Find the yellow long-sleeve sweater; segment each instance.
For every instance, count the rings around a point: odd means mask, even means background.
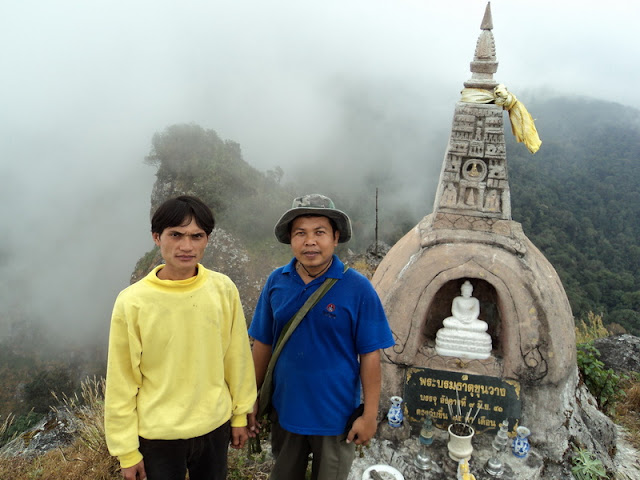
[[[245,320],[237,289],[228,277],[198,265],[198,275],[186,280],[172,281],[159,279],[156,274],[163,266],[157,267],[143,279],[122,291],[116,299],[111,322],[105,400],[105,427],[107,443],[111,454],[118,457],[123,469],[136,464],[143,458],[139,451],[139,436],[149,439],[187,439],[209,433],[230,419],[233,427],[246,426],[246,414],[252,410],[256,397],[255,376]]]

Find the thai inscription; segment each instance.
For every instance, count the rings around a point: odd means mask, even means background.
[[[460,406],[462,417],[475,418],[473,425],[477,433],[496,432],[503,420],[508,419],[510,427],[515,431],[515,427],[519,424],[521,413],[520,386],[518,382],[509,380],[504,382],[501,378],[424,368],[411,367],[407,370],[404,389],[405,417],[413,426],[421,424],[426,414],[431,415],[435,425],[445,430],[451,422],[450,413],[458,414],[456,405]]]

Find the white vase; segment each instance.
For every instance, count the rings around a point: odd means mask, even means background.
[[[402,403],[403,399],[398,396],[391,396],[390,400],[392,404],[390,408],[387,416],[389,425],[393,427],[401,427],[403,420]]]
[[[452,428],[457,425],[463,425],[458,423],[456,424],[451,424],[448,429],[449,436],[449,440],[447,445],[448,449],[449,457],[458,463],[462,460],[469,460],[473,451],[472,440],[474,433],[474,429],[470,426],[466,426],[469,432],[467,435],[459,435],[452,432]]]
[[[530,450],[530,445],[528,437],[531,433],[528,427],[520,426],[516,428],[516,432],[517,436],[514,439],[512,445],[512,450],[514,455],[519,458],[525,458]]]

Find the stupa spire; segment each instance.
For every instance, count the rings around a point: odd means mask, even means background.
[[[497,72],[498,64],[496,56],[495,42],[492,31],[493,25],[490,3],[489,1],[486,7],[484,16],[481,23],[481,32],[478,38],[473,61],[470,64],[472,77],[463,84],[467,88],[475,88],[492,90],[499,84],[493,78],[493,74]]]
[[[486,7],[485,12],[481,25],[481,30],[492,30],[493,28],[492,18],[490,6],[490,2],[489,1]]]
[[[504,133],[503,108],[495,102],[494,88],[499,84],[492,78],[497,69],[494,40],[491,30],[493,25],[489,2],[486,7],[471,67],[472,78],[464,83],[463,98],[456,105],[450,138],[442,169],[434,206],[434,228],[444,228],[453,225],[460,229],[491,231],[496,220],[511,220],[511,207]],[[486,97],[479,101],[464,98],[469,93]],[[473,222],[468,217],[477,217]]]

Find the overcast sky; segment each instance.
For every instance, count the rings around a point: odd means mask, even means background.
[[[448,136],[454,105],[469,71],[486,2],[477,0],[325,0],[313,3],[303,0],[170,1],[166,0],[6,0],[0,3],[0,179],[0,216],[3,225],[0,246],[0,321],[18,314],[46,318],[71,336],[105,330],[116,293],[127,285],[136,260],[152,246],[148,227],[149,199],[155,171],[141,162],[149,150],[152,135],[175,123],[194,122],[240,144],[246,161],[263,171],[278,165],[289,171],[317,163],[318,159],[338,150],[348,152],[352,165],[365,165],[381,151],[394,151],[393,166],[407,183],[406,193],[432,197]],[[526,104],[531,92],[575,93],[640,107],[637,89],[640,49],[637,33],[640,1],[496,0],[491,2],[499,70],[495,77]],[[320,192],[323,186],[321,172],[314,170]],[[358,144],[346,145],[354,137]]]

